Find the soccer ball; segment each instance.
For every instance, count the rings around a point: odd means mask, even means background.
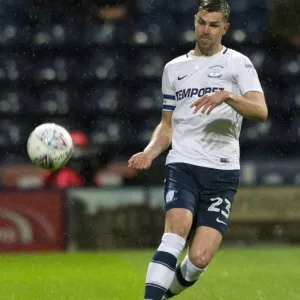
[[[47,123],[37,126],[30,135],[28,139],[27,146],[27,152],[29,157],[33,164],[43,169],[56,170],[63,167],[69,160],[71,158],[73,150],[73,146],[72,139],[68,131],[63,127],[53,123]]]

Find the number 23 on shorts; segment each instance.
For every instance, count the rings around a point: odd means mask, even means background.
[[[223,199],[219,197],[215,197],[217,198],[211,198],[212,204],[208,207],[208,211],[220,213],[219,212],[226,218],[226,222],[229,218],[231,209],[231,201],[226,198]],[[219,219],[221,218],[217,217],[216,221],[225,225],[227,225],[227,223]],[[223,206],[222,207],[222,208],[219,207]],[[225,208],[224,206],[225,203]]]

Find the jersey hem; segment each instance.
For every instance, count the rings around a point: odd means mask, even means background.
[[[194,160],[186,159],[168,159],[167,157],[165,165],[167,165],[173,163],[184,163],[196,166],[204,167],[213,169],[222,170],[240,170],[240,164],[221,165],[217,165],[209,162],[203,161],[198,162],[200,163],[195,163],[195,161]]]

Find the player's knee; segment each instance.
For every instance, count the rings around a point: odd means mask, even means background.
[[[200,269],[202,269],[206,268],[212,259],[213,255],[213,254],[211,251],[207,250],[201,251],[203,250],[199,250],[195,251],[190,251],[189,256],[189,258],[192,264],[196,267]]]
[[[173,233],[178,235],[181,237],[186,239],[188,235],[190,228],[188,221],[184,220],[183,220],[179,223],[175,223],[169,222],[171,223],[166,223],[165,229],[165,233]]]
[[[191,228],[193,217],[192,213],[189,211],[181,209],[174,209],[167,212],[165,223],[165,233],[173,233],[178,235],[186,239],[188,235]]]

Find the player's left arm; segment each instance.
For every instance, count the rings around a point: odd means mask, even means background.
[[[201,113],[209,115],[215,107],[220,105],[225,102],[241,115],[245,118],[260,121],[266,121],[268,114],[268,110],[263,92],[251,91],[247,92],[242,96],[238,95],[225,91],[218,91],[218,92],[207,94],[198,99],[192,103],[191,107],[195,107],[193,112],[196,113],[202,108]]]
[[[247,92],[242,96],[236,95],[232,93],[224,91],[224,97],[223,95],[224,102],[230,106],[241,115],[245,118],[260,121],[265,121],[268,116],[268,110],[263,92],[251,91]]]
[[[256,70],[254,66],[248,57],[241,55],[240,54],[235,61],[234,67],[235,71],[233,78],[236,82],[241,92],[242,96],[233,94],[229,92],[225,92],[224,99],[223,97],[224,102],[230,106],[241,115],[245,118],[260,121],[265,121],[268,116],[268,109],[266,103],[265,98],[261,84]]]
[[[268,109],[266,104],[265,97],[256,71],[250,60],[245,56],[241,56],[236,60],[235,71],[235,75],[233,79],[237,84],[242,95],[238,95],[227,91],[218,91],[214,93],[206,94],[192,103],[191,107],[194,107],[194,113],[201,109],[202,113],[210,114],[214,108],[224,103],[228,104],[230,106],[242,116],[249,119],[261,121],[266,121],[268,114]]]

